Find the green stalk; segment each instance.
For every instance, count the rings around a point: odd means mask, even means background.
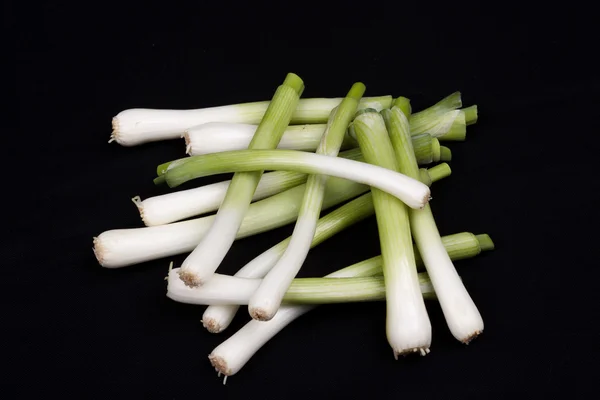
[[[378,189],[371,187],[373,198],[383,260],[383,270],[386,288],[387,322],[387,337],[396,357],[401,354],[419,351],[425,355],[431,343],[431,326],[420,290],[412,243],[407,207],[397,199]],[[398,171],[398,165],[383,118],[374,110],[358,114],[350,129],[351,134],[356,138],[366,161],[390,170]]]
[[[310,249],[321,210],[325,188],[328,177],[324,175],[312,174],[308,178],[305,194],[289,245],[277,263],[263,279],[259,287],[250,300],[248,310],[253,319],[266,321],[271,319],[277,311],[287,289],[303,264]],[[355,83],[339,106],[333,110],[318,147],[315,153],[333,157],[337,157],[345,136],[346,130],[356,111],[360,100],[366,89],[363,83]]]
[[[194,287],[209,279],[225,257],[233,242],[251,202],[255,190],[262,176],[263,171],[257,171],[236,173],[233,177],[209,233],[184,261],[181,266],[180,277],[189,286]],[[275,149],[290,121],[304,89],[304,83],[296,74],[289,73],[282,85],[278,87],[249,145],[249,149]]]
[[[445,146],[440,146],[440,161],[451,161],[452,157],[452,154],[451,149]]]
[[[483,251],[489,251],[494,249],[494,245],[492,239],[486,234],[475,235],[469,232],[462,232],[442,237],[442,242],[449,257],[454,261],[471,258],[475,257]],[[328,275],[330,277],[348,277],[371,276],[377,275],[382,273],[382,255],[376,256],[349,266]],[[423,260],[416,245],[412,245],[415,256],[415,260],[418,270],[424,270]]]
[[[428,134],[420,134],[412,137],[413,145],[417,162],[421,165],[426,165],[435,162],[440,161],[440,145],[438,139]],[[357,143],[346,135],[347,140],[352,142],[352,148],[339,153],[338,157],[360,161],[364,161]],[[186,162],[190,157],[185,157],[158,165],[156,169],[157,175],[160,177],[164,175],[171,164]],[[156,184],[166,183],[166,179],[154,179]]]
[[[476,307],[465,288],[445,249],[437,228],[429,204],[417,212],[409,211],[411,228],[415,241],[431,279],[449,327],[454,336],[463,343],[467,343],[483,331],[483,321]],[[398,161],[400,171],[409,176],[415,177],[419,175],[418,166],[414,156],[408,119],[399,107],[394,107],[390,110],[382,111]]]
[[[439,139],[443,141],[462,141],[466,140],[466,125],[467,127],[466,118],[466,113],[462,110],[457,110],[457,114],[450,127],[445,134],[440,135]]]
[[[294,279],[283,297],[284,303],[303,304],[326,304],[356,302],[375,301],[384,300],[386,297],[386,289],[383,277],[372,276],[372,277],[338,278],[298,278]],[[418,277],[422,294],[425,299],[435,299],[435,293],[428,277],[426,273],[421,273]]]
[[[465,113],[465,121],[467,126],[471,125],[476,123],[478,119],[478,110],[477,105],[473,105],[465,108],[461,110]]]
[[[461,92],[454,92],[440,101],[424,110],[411,115],[410,110],[404,110],[409,112],[407,115],[410,115],[410,130],[412,135],[424,133],[429,133],[436,137],[442,136],[446,134],[457,114],[456,110],[462,106]],[[402,106],[397,98],[395,104]],[[399,100],[402,102],[405,100]]]

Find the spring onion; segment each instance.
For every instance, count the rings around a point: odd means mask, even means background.
[[[383,277],[378,276],[366,277],[340,278],[331,277],[321,278],[294,278],[282,297],[284,303],[303,304],[325,304],[372,301],[377,301],[385,299],[385,287]],[[193,287],[186,286],[179,278],[179,272],[176,268],[169,271],[167,290],[167,297],[177,302],[198,305],[247,305],[258,290],[264,279],[254,279],[234,277],[215,273],[212,278],[201,286]],[[433,288],[426,273],[419,273],[420,289],[424,296],[435,298]]]
[[[247,148],[257,127],[256,125],[219,122],[212,122],[188,128],[184,135],[186,146],[186,153],[190,155],[199,155],[232,150],[241,150]],[[307,151],[315,151],[328,124],[306,124],[304,125],[290,125],[285,131],[277,147],[279,149],[285,149]],[[346,136],[342,145],[345,149],[353,147],[352,140]]]
[[[431,279],[448,325],[455,338],[464,343],[468,343],[482,332],[484,327],[482,317],[466,289],[444,247],[434,219],[430,207],[426,206],[423,210],[416,212],[410,211],[410,223],[415,241]],[[418,177],[418,167],[413,153],[408,120],[403,110],[398,107],[382,112],[386,122],[388,129],[399,164],[400,170],[410,176]]]
[[[185,135],[186,153],[192,156],[235,150],[242,150],[247,148],[256,129],[255,125],[228,123],[208,123],[188,129]],[[322,124],[288,126],[277,148],[282,149],[306,151],[316,151],[327,124]],[[439,161],[439,159],[422,159],[426,155],[431,155],[431,146],[439,146],[439,140],[428,134],[413,135],[413,146],[420,164],[427,164],[433,161]],[[341,149],[349,149],[358,145],[346,134]]]
[[[431,325],[422,294],[418,289],[419,285],[408,217],[408,208],[397,199],[377,188],[371,187],[379,235],[386,289],[386,334],[395,358],[401,355],[418,352],[422,355],[428,354],[431,341]],[[351,136],[355,137],[366,161],[393,171],[398,171],[398,165],[382,116],[375,111],[366,109],[356,117],[350,129]]]
[[[216,215],[210,215],[201,218],[164,225],[150,227],[108,230],[104,232],[94,239],[94,252],[100,265],[107,268],[118,268],[188,252],[194,249],[197,245],[208,233]],[[297,218],[298,213],[305,189],[304,184],[251,204],[236,235],[236,239],[247,237],[283,226],[292,222]],[[325,209],[351,199],[368,191],[368,187],[354,182],[342,179],[329,179],[323,207]]]
[[[282,256],[264,278],[248,304],[248,310],[253,319],[266,321],[274,316],[282,301],[287,289],[305,261],[311,246],[319,217],[328,176],[313,174],[308,177],[304,197],[291,239]],[[337,157],[345,136],[346,130],[353,118],[365,89],[364,83],[355,83],[341,103],[332,112],[316,153],[330,157]]]
[[[186,152],[191,156],[246,149],[257,126],[231,123],[209,123],[190,129],[186,134]],[[277,148],[282,149],[306,151],[316,151],[327,124],[322,125],[289,126]],[[415,154],[420,165],[424,165],[440,160],[439,151],[440,147],[439,140],[428,134],[420,134],[412,137]],[[358,145],[346,134],[341,148],[354,148]],[[342,158],[344,153],[339,153]],[[314,130],[315,126],[320,128]],[[301,130],[293,128],[302,128]]]
[[[190,157],[174,161],[169,164],[164,174],[167,184],[171,187],[175,187],[188,181],[197,178],[221,173],[264,170],[281,170],[333,176],[376,187],[398,198],[410,207],[421,208],[429,201],[429,188],[417,180],[388,169],[367,163],[349,160],[338,157],[334,157],[292,150],[238,150]]]
[[[116,115],[112,121],[112,132],[110,142],[115,141],[124,146],[134,146],[149,142],[181,138],[185,131],[194,126],[214,122],[226,122],[250,124],[259,124],[270,105],[269,101],[256,102],[199,109],[183,110],[167,110],[138,108],[125,110]],[[332,109],[340,104],[343,98],[314,98],[300,100],[291,117],[291,124],[322,124],[326,122]],[[392,97],[388,96],[362,98],[359,108],[374,108],[379,110],[391,107]]]
[[[183,282],[192,287],[200,285],[212,276],[228,252],[235,239],[263,173],[260,169],[235,173],[231,180],[226,193],[208,233],[182,264],[179,273]],[[249,149],[271,149],[276,148],[284,132],[290,121],[304,88],[304,83],[297,75],[289,73],[282,84],[277,89],[249,145]]]
[[[478,119],[478,110],[477,105],[472,105],[474,106],[467,107],[461,110],[465,113],[465,122],[467,126],[471,125],[476,123]]]
[[[443,161],[451,161],[452,157],[452,154],[451,149],[445,146],[440,146],[440,160]]]
[[[243,367],[258,350],[291,322],[314,308],[314,306],[302,305],[284,305],[271,321],[258,321],[252,320],[213,350],[209,356],[210,361],[217,371],[228,376],[233,375],[240,371]],[[491,250],[495,247],[489,235],[475,235],[465,232],[443,237],[443,241],[449,254],[456,260],[474,256],[485,250]],[[376,275],[381,272],[382,260],[380,255],[350,266],[327,276],[329,277],[344,278]]]

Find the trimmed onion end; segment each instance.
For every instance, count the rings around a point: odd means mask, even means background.
[[[471,341],[479,336],[483,331],[484,330],[477,330],[466,338],[466,339],[461,340],[462,343],[468,345]]]
[[[182,137],[184,138],[186,147],[186,154],[191,155],[192,148],[191,144],[191,140],[189,134],[190,133],[186,130],[183,135]]]
[[[260,308],[249,308],[249,313],[252,318],[253,319],[259,321],[268,321],[272,319],[274,315],[272,315],[264,309]]]
[[[140,214],[141,219],[143,222],[145,226],[150,226],[145,218],[143,203],[140,197],[141,196],[136,196],[131,199],[132,201],[136,206]]]
[[[113,143],[111,142],[115,141],[119,142],[119,121],[117,117],[113,117],[112,120],[112,131],[109,142],[107,143]]]
[[[209,318],[207,319],[202,319],[201,323],[202,322],[203,326],[208,332],[213,333],[219,333],[223,331],[223,329],[221,325],[213,318]]]
[[[94,237],[93,240],[93,251],[96,258],[100,265],[103,266],[104,258],[104,252],[103,247],[101,241],[98,237]]]
[[[194,288],[202,285],[202,282],[195,273],[181,269],[178,271],[179,277],[182,280],[186,286]]]
[[[393,349],[394,357],[397,361],[399,356],[406,356],[408,355],[417,353],[421,355],[421,356],[425,356],[430,353],[430,351],[429,347],[415,347],[417,348],[412,348],[403,350],[399,352]]]
[[[226,376],[228,376],[232,375],[232,371],[228,367],[226,362],[222,357],[215,355],[211,353],[208,357],[212,365],[217,371],[217,372],[222,374]]]

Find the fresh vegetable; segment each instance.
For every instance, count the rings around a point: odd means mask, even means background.
[[[396,359],[401,355],[412,353],[428,354],[431,341],[431,325],[422,295],[420,291],[408,217],[408,208],[397,199],[377,188],[371,187],[379,235],[381,252],[383,259],[383,273],[385,278],[387,315],[386,320],[386,328],[387,338]],[[356,138],[366,161],[393,171],[398,171],[398,165],[382,116],[375,110],[368,109],[356,116],[350,130],[351,135]]]
[[[176,187],[192,179],[221,173],[263,170],[267,169],[292,171],[313,174],[329,175],[376,187],[396,197],[411,207],[422,208],[429,200],[430,193],[428,187],[417,180],[406,176],[392,170],[371,164],[341,158],[290,150],[240,150],[190,157],[174,161],[166,166],[162,165],[158,167],[158,173],[164,173],[167,184],[171,187]]]
[[[462,107],[461,92],[455,92],[427,108],[414,113],[409,98],[363,97],[365,86],[361,83],[354,84],[345,98],[323,98],[303,99],[304,81],[290,72],[269,101],[190,110],[127,109],[114,117],[112,140],[126,146],[184,137],[188,156],[159,165],[154,182],[174,188],[204,176],[234,172],[233,179],[144,199],[132,198],[146,227],[108,230],[94,239],[94,252],[99,263],[106,268],[119,268],[190,252],[180,268],[169,267],[166,297],[181,303],[207,305],[201,321],[208,331],[217,333],[227,329],[240,306],[246,306],[253,319],[210,353],[209,360],[218,372],[226,377],[237,373],[259,348],[290,322],[319,304],[386,300],[386,334],[394,355],[428,354],[433,332],[424,299],[437,299],[453,336],[467,344],[484,330],[483,320],[452,262],[495,248],[490,236],[465,232],[441,237],[430,209],[431,183],[450,175],[451,149],[446,143],[466,140],[467,127],[478,121],[478,106]],[[375,214],[381,254],[319,278],[298,278],[309,251],[337,233]],[[235,240],[274,229],[295,222],[292,235],[254,258],[231,277],[216,271]],[[322,211],[340,205],[322,216]],[[441,162],[426,169],[418,167]]]
[[[328,304],[353,302],[376,301],[385,299],[385,287],[383,277],[374,276],[370,277],[338,278],[333,277],[325,278],[294,278],[282,297],[284,303],[303,304]],[[213,277],[202,286],[192,288],[184,284],[179,277],[178,269],[172,269],[168,276],[167,297],[181,303],[201,305],[247,305],[265,280],[234,277],[215,273]],[[435,298],[435,294],[426,273],[419,274],[420,289],[426,298]]]
[[[271,319],[277,311],[288,287],[300,269],[305,260],[312,243],[320,213],[328,177],[323,175],[313,174],[308,177],[303,199],[291,239],[282,256],[264,278],[248,303],[248,310],[253,319],[265,321]],[[355,114],[360,100],[366,89],[363,83],[355,83],[339,106],[333,110],[316,152],[318,154],[336,158],[343,142],[346,130]]]
[[[261,101],[241,104],[188,110],[166,110],[137,108],[122,111],[113,118],[112,123],[113,130],[109,142],[115,141],[124,146],[133,146],[150,142],[181,138],[187,129],[204,123],[221,122],[226,122],[250,124],[260,124],[270,105],[270,101]],[[300,100],[292,114],[291,119],[291,124],[321,124],[326,122],[333,108],[340,104],[343,98],[313,98]],[[366,97],[362,99],[360,107],[374,108],[379,110],[390,107],[392,102],[392,95],[376,97]]]
[[[429,206],[428,205],[423,209],[416,212],[410,211],[410,224],[415,241],[431,279],[448,325],[455,338],[464,343],[468,343],[482,332],[484,327],[482,317],[466,289],[445,249]],[[389,110],[382,111],[399,164],[399,170],[410,176],[418,177],[418,167],[414,155],[410,138],[410,126],[404,110],[396,106]]]
[[[192,287],[200,285],[210,278],[225,257],[236,237],[262,175],[264,171],[256,170],[235,173],[208,233],[187,258],[183,262],[179,273],[182,280],[188,285]],[[276,148],[281,138],[292,117],[304,88],[304,82],[295,74],[288,74],[283,84],[279,86],[262,119],[256,131],[248,148],[252,150]]]

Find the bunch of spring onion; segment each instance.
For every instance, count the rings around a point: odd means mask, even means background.
[[[433,183],[450,175],[451,150],[439,142],[466,140],[466,127],[477,121],[477,106],[462,108],[461,93],[455,92],[425,110],[413,113],[408,98],[391,96],[363,97],[366,89],[362,83],[354,83],[344,98],[301,99],[305,84],[299,76],[289,73],[270,101],[190,110],[129,109],[114,116],[111,140],[127,147],[166,139],[184,139],[186,157],[158,165],[155,183],[174,187],[204,176],[234,172],[233,179],[145,199],[133,198],[145,227],[109,230],[94,238],[94,253],[102,267],[119,268],[189,252],[181,266],[169,266],[167,296],[174,301],[207,306],[201,321],[209,332],[220,333],[229,326],[240,306],[246,306],[252,320],[209,354],[210,363],[226,377],[237,373],[260,347],[289,323],[319,304],[366,301],[386,301],[386,335],[395,357],[412,353],[428,355],[432,339],[431,327],[424,300],[439,301],[452,335],[465,344],[484,331],[482,318],[452,263],[495,248],[489,235],[464,232],[440,237],[429,204]],[[310,250],[350,226],[374,215],[377,221],[381,254],[319,278],[297,278]],[[254,258],[231,277],[216,272],[235,240],[265,232],[294,222],[292,235]],[[325,209],[334,209],[322,217]]]

